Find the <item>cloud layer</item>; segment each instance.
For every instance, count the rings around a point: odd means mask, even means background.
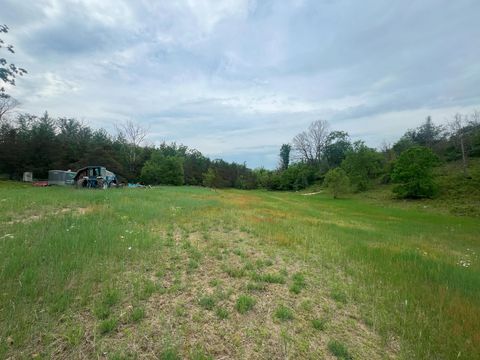
[[[85,119],[92,125],[112,130],[115,123],[131,118],[150,127],[150,142],[176,141],[198,149],[208,155],[246,163],[251,166],[275,167],[279,147],[314,120],[320,118],[329,120],[333,128],[347,130],[355,138],[364,138],[372,146],[379,145],[383,140],[392,141],[410,127],[416,126],[429,114],[440,123],[457,111],[467,112],[480,105],[480,57],[478,16],[480,4],[477,0],[366,1],[296,0],[285,1],[209,0],[147,1],[43,0],[31,2],[0,0],[1,21],[12,29],[4,38],[15,45],[17,53],[10,59],[30,71],[10,92],[22,102],[24,110],[32,112],[48,111],[55,116],[70,116]]]

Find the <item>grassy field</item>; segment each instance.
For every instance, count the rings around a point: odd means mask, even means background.
[[[203,359],[249,358],[372,359],[480,359],[480,223],[477,218],[440,213],[430,208],[389,207],[360,198],[333,200],[323,194],[308,196],[299,194],[255,191],[214,191],[202,188],[170,187],[92,191],[61,188],[38,188],[5,182],[0,184],[0,358]]]

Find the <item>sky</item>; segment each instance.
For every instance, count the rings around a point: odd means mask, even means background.
[[[0,22],[9,26],[10,32],[1,38],[15,46],[16,54],[1,53],[10,61],[27,69],[29,74],[17,80],[17,86],[8,92],[22,103],[21,110],[36,114],[47,111],[53,116],[75,117],[96,128],[102,127],[113,133],[116,125],[129,119],[149,129],[149,144],[174,141],[199,150],[210,157],[245,163],[251,167],[274,168],[278,163],[279,148],[315,120],[327,120],[333,130],[346,130],[354,140],[362,139],[372,147],[394,142],[408,129],[420,125],[429,114],[436,123],[446,123],[456,112],[467,113],[480,108],[480,1],[476,0],[310,0],[171,0],[167,1],[125,0],[38,0],[34,1],[0,0]]]

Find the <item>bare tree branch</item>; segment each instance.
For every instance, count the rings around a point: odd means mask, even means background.
[[[4,94],[0,95],[0,123],[6,119],[8,115],[9,111],[10,112],[20,105],[20,104],[17,100],[12,97],[8,95]]]
[[[320,162],[323,156],[329,133],[329,125],[327,121],[323,120],[318,120],[311,123],[307,131],[305,131],[295,136],[293,140],[293,147],[299,160],[312,163],[315,162]]]

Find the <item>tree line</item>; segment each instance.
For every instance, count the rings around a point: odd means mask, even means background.
[[[398,141],[391,145],[386,144],[380,149],[370,148],[362,141],[352,141],[346,131],[331,130],[328,122],[321,120],[313,122],[306,130],[295,136],[290,144],[284,144],[280,147],[278,168],[272,171],[262,168],[251,170],[244,164],[230,163],[220,159],[210,159],[197,150],[175,143],[163,143],[158,146],[144,144],[149,131],[132,122],[127,122],[117,127],[116,135],[112,135],[103,129],[93,129],[82,122],[72,118],[53,118],[46,112],[40,116],[23,113],[12,116],[16,103],[9,97],[0,97],[0,174],[11,179],[20,179],[24,171],[33,171],[35,178],[46,178],[50,169],[74,169],[93,164],[103,165],[115,173],[124,181],[142,182],[146,184],[185,185],[203,185],[208,187],[249,189],[262,188],[270,190],[301,190],[315,183],[324,182],[326,186],[332,187],[336,196],[347,189],[356,192],[368,190],[375,184],[392,182],[407,183],[420,173],[424,177],[409,187],[417,187],[413,192],[400,187],[396,190],[399,196],[421,197],[433,195],[435,191],[429,170],[439,162],[444,161],[461,160],[464,165],[464,175],[468,176],[467,166],[469,157],[480,157],[480,112],[467,115],[456,114],[448,126],[436,125],[429,116],[420,127],[407,131]]]

